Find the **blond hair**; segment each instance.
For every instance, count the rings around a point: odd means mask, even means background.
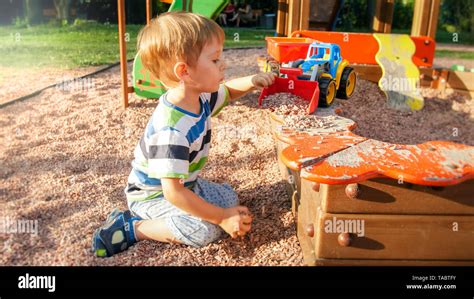
[[[169,86],[179,81],[174,72],[173,66],[179,61],[183,61],[191,67],[195,66],[204,46],[215,39],[223,44],[225,36],[224,32],[220,26],[212,20],[197,14],[185,12],[168,12],[162,14],[153,20],[139,32],[138,38],[137,49],[144,66],[147,69],[164,83]]]

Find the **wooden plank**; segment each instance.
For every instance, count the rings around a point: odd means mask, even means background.
[[[289,34],[288,30],[289,18],[289,0],[284,0],[285,13],[284,14],[284,23],[283,21],[284,26],[283,31],[284,36],[288,36]]]
[[[151,0],[146,0],[146,17],[147,25],[149,25],[152,17],[152,9]]]
[[[126,26],[125,21],[126,23],[125,14],[125,0],[117,0],[118,10],[118,27],[120,55],[120,64],[122,89],[123,107],[126,108],[128,107],[128,85],[127,68],[126,51],[125,32]]]
[[[429,36],[434,39],[436,32],[436,28],[438,19],[440,0],[415,0],[414,12],[411,35],[414,36]]]
[[[301,180],[297,174],[296,177],[300,187],[298,190],[299,198],[297,208],[298,213],[297,222],[297,235],[302,251],[305,264],[310,265],[314,264],[316,259],[315,250],[315,246],[316,238],[315,240],[316,230],[316,219],[318,219],[318,206],[320,206],[320,201],[319,192],[315,190],[314,183],[306,180]]]
[[[421,260],[474,260],[474,216],[457,216],[383,215],[339,214],[320,213],[316,233],[316,246],[315,253],[317,258],[334,259],[367,259],[376,260],[380,259]],[[340,231],[353,232],[351,242],[345,247],[338,242]],[[349,226],[351,222],[352,231]],[[357,232],[363,234],[358,236]]]
[[[386,33],[391,33],[392,24],[393,20],[394,6],[394,0],[387,0],[389,1],[385,1],[384,9],[385,11],[385,16],[383,32]]]
[[[352,64],[351,67],[353,67],[357,74],[358,78],[370,81],[375,83],[379,83],[378,82],[382,76],[382,71],[380,66],[376,65],[370,65]]]
[[[375,13],[373,18],[372,31],[375,32],[383,32],[382,12],[382,10],[383,0],[376,0],[375,5]]]
[[[436,35],[437,26],[438,22],[439,14],[440,0],[432,0],[431,3],[430,11],[430,15],[428,25],[428,29],[426,35],[434,39]]]
[[[308,0],[307,1],[303,0],[300,6],[300,22],[298,31],[299,30],[307,30],[309,29],[309,25],[310,5],[310,1]]]
[[[420,35],[419,31],[420,32],[419,26],[422,12],[421,9],[421,3],[419,0],[415,0],[414,7],[414,9],[412,21],[411,36],[418,36]]]
[[[458,89],[468,91],[474,91],[474,73],[472,72],[468,72],[454,71],[450,70],[449,73],[447,83],[447,87],[454,89]]]
[[[418,0],[422,2],[421,4],[422,6],[422,10],[420,22],[420,35],[426,35],[426,33],[428,29],[429,20],[430,10],[431,4],[430,6],[431,0]]]
[[[372,28],[373,32],[380,33],[390,33],[392,24],[394,8],[394,4],[393,0],[377,0],[376,2],[374,18],[373,19],[373,24]]]
[[[288,22],[287,29],[288,27],[287,36],[289,36],[294,31],[299,30],[299,26],[300,20],[299,22],[300,16],[300,0],[289,0],[288,18]]]
[[[276,31],[278,36],[286,36],[286,18],[288,9],[287,0],[278,0],[277,22]]]
[[[420,86],[425,87],[431,87],[431,86],[433,70],[432,68],[419,67],[420,73]]]
[[[434,188],[426,186],[408,184],[394,179],[382,178],[377,178],[358,183],[359,195],[355,198],[351,198],[346,195],[346,185],[321,185],[321,207],[322,211],[330,213],[348,214],[383,214],[426,215],[469,215],[474,216],[474,199],[472,195],[474,191],[474,180],[469,180],[457,185],[440,188]]]

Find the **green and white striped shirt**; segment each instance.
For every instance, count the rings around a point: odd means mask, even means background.
[[[161,96],[159,103],[147,125],[144,133],[134,151],[134,159],[131,164],[133,168],[128,179],[128,191],[141,190],[147,191],[148,197],[136,198],[132,200],[145,200],[154,198],[162,195],[161,178],[183,178],[185,187],[192,187],[208,158],[211,136],[211,116],[217,115],[222,108],[227,105],[229,98],[229,93],[225,85],[221,84],[217,92],[213,93],[204,93],[200,95],[200,114],[194,114],[170,103],[167,99],[167,92]]]

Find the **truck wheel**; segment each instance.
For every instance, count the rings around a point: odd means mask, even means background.
[[[336,93],[336,84],[335,80],[325,77],[323,77],[319,79],[319,90],[320,88],[319,102],[318,106],[323,107],[328,107],[333,103]]]
[[[353,93],[355,89],[357,78],[355,71],[350,67],[345,67],[341,76],[339,90],[338,88],[337,94],[337,98],[344,99],[348,99]]]

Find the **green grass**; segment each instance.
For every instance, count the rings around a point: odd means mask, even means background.
[[[118,30],[116,25],[97,24],[93,23],[76,26],[54,27],[50,25],[41,25],[28,28],[20,28],[12,26],[6,26],[0,27],[0,66],[6,66],[22,68],[51,66],[61,68],[70,68],[101,65],[113,63],[119,61]],[[265,42],[264,36],[274,36],[274,30],[237,29],[225,28],[226,37],[225,48],[264,46]],[[142,25],[127,25],[126,30],[128,34],[127,49],[127,59],[133,58],[136,52],[136,37]]]
[[[25,67],[34,67],[51,66],[63,68],[71,68],[81,66],[89,66],[107,64],[119,60],[117,25],[105,25],[89,24],[86,26],[79,26],[53,27],[46,25],[18,29],[14,27],[0,27],[0,65],[4,66]],[[130,33],[130,42],[128,42],[128,47],[127,56],[132,56],[135,50],[136,34],[139,26],[126,26]],[[19,39],[15,39],[18,35]]]
[[[453,51],[449,50],[436,50],[435,53],[435,57],[444,57],[456,59],[463,59],[474,60],[474,52]]]
[[[119,61],[118,31],[116,25],[111,25],[92,23],[87,23],[76,26],[55,27],[50,25],[41,25],[28,28],[21,28],[13,26],[0,26],[0,66],[7,66],[19,68],[49,67],[64,68],[69,68],[104,65]],[[265,36],[274,36],[274,30],[260,30],[244,28],[225,28],[226,37],[225,48],[265,46]],[[128,40],[127,45],[127,59],[133,58],[136,52],[136,37],[142,25],[127,25]],[[448,50],[436,50],[436,57],[446,57],[460,59],[474,59],[474,53]],[[452,43],[452,33],[437,31],[437,42]],[[474,44],[474,36],[460,33],[458,44]],[[407,31],[395,30],[395,33],[410,33]]]
[[[243,28],[224,28],[226,38],[225,45],[224,43],[225,48],[246,47],[263,47],[266,45],[265,38],[267,36],[274,36],[275,32],[274,30],[259,30]]]

